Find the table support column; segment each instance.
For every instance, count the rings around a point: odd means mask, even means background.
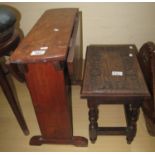
[[[98,122],[97,124],[98,116],[98,110],[97,105],[92,103],[89,101],[88,100],[89,114],[89,122],[90,120],[89,129],[89,136],[92,143],[96,143],[95,142],[97,138],[97,134]]]
[[[126,137],[128,145],[129,143],[130,145],[133,140],[136,134],[137,129],[137,125],[136,123],[138,119],[140,110],[140,105],[142,104],[138,103],[134,104],[128,103],[130,104],[125,105],[126,114],[127,124],[127,137]]]

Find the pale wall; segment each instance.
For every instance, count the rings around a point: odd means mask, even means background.
[[[138,48],[146,41],[155,41],[155,3],[54,3],[4,3],[10,5],[16,8],[21,14],[21,19],[20,26],[24,33],[26,35],[44,11],[51,8],[75,7],[79,8],[83,14],[83,31],[84,53],[85,56],[85,50],[87,45],[92,44],[125,44],[132,43],[136,44]]]

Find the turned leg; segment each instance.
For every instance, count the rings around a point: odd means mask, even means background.
[[[97,105],[92,103],[88,102],[89,114],[89,122],[90,120],[89,129],[89,136],[92,143],[96,143],[95,142],[97,138],[97,131],[98,125],[97,121],[98,117],[98,112]]]
[[[140,108],[140,104],[138,103],[134,104],[131,104],[125,105],[127,116],[127,143],[130,144],[131,144],[131,143],[133,140],[136,134],[137,128],[136,122],[137,122],[139,115]]]
[[[11,107],[11,108],[13,111],[19,124],[25,135],[28,135],[29,133],[29,131],[25,122],[24,118],[18,105],[15,98],[10,85],[7,79],[5,74],[2,69],[0,65],[0,86],[1,86],[4,93]]]

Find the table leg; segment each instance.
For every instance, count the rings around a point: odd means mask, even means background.
[[[5,74],[2,69],[0,65],[0,84],[5,95],[11,107],[11,108],[13,111],[19,124],[25,135],[28,135],[29,134],[29,130],[28,129],[25,121],[17,102],[15,98],[10,85],[7,79]]]
[[[88,101],[89,113],[89,122],[90,120],[89,129],[89,136],[92,143],[96,143],[95,142],[97,138],[97,131],[98,125],[97,121],[98,117],[98,112],[97,105],[92,103]]]
[[[137,129],[137,125],[136,123],[138,119],[139,115],[140,108],[140,104],[139,103],[133,104],[129,103],[128,105],[124,105],[126,106],[125,109],[126,107],[127,117],[127,143],[130,144],[131,144],[131,143],[134,138],[136,134]]]

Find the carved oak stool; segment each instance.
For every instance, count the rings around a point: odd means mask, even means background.
[[[96,141],[98,135],[126,135],[127,143],[130,144],[135,136],[136,134],[136,122],[138,118],[139,113],[139,109],[143,101],[149,99],[150,95],[146,85],[139,65],[136,57],[137,53],[137,48],[133,45],[92,45],[87,48],[85,67],[84,70],[83,84],[81,90],[81,97],[87,99],[89,110],[89,122],[90,120],[89,129],[89,136],[92,143]],[[122,104],[124,105],[127,127],[99,127],[97,122],[98,118],[98,112],[99,114],[98,105],[100,104]]]

